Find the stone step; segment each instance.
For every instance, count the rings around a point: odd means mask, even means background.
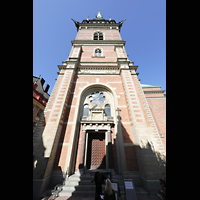
[[[65,186],[63,187],[63,191],[95,191],[95,185],[81,185],[77,186]],[[104,191],[104,187],[102,187],[103,192]]]
[[[148,195],[148,193],[144,188],[140,187],[135,187],[136,195]]]
[[[93,178],[89,179],[90,178],[84,178],[80,177],[82,178],[75,177],[65,180],[65,184],[69,183],[73,183],[71,184],[76,183],[83,184],[81,183],[86,184],[94,184],[95,182],[94,183]],[[111,181],[121,183],[123,183],[123,179],[120,177],[121,178],[115,177],[113,177]]]
[[[59,194],[59,196],[81,196],[85,197],[90,196],[94,196],[95,194],[95,182],[90,182],[94,179],[94,175],[95,171],[91,171],[81,175],[79,174],[74,174],[69,177],[65,180],[65,184],[62,189],[62,190]],[[146,195],[149,193],[143,189],[140,184],[141,183],[137,183],[137,174],[130,174],[124,175],[124,178],[122,175],[116,174],[112,172],[112,180],[110,180],[114,182],[116,181],[118,182],[120,191],[120,194],[123,195],[125,194],[124,187],[124,179],[127,178],[133,178],[131,179],[135,180],[136,184],[134,183],[137,196],[138,195]],[[102,184],[102,192],[104,192],[105,186],[105,184]]]
[[[95,183],[93,182],[92,184],[90,180],[83,180],[79,181],[73,180],[68,180],[70,181],[65,181],[65,186],[68,185],[92,185]]]
[[[59,196],[84,196],[82,197],[89,196],[94,196],[95,194],[95,188],[94,186],[93,190],[92,190],[88,188],[88,190],[78,190],[70,188],[66,189],[62,188],[64,189],[59,193]],[[148,195],[148,192],[141,187],[135,187],[136,195]],[[102,187],[102,193],[104,193],[104,189]],[[122,196],[123,195],[125,194],[120,191]]]
[[[61,191],[59,194],[59,196],[79,196],[84,197],[95,196],[95,191],[72,191],[74,192],[68,191]]]
[[[70,184],[72,185],[65,185],[63,186],[63,190],[68,190],[66,189],[73,190],[93,190],[94,188],[94,191],[96,187],[95,184],[88,184],[74,185]],[[124,186],[123,185],[119,185],[120,190],[122,190]],[[105,184],[102,184],[102,190],[104,190],[105,186]]]

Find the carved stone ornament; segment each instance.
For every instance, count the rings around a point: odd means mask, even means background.
[[[107,67],[103,66],[101,67],[97,67],[93,66],[95,67],[89,66],[91,67],[79,67],[77,73],[80,74],[105,74],[103,75],[108,74],[113,74],[115,75],[120,73],[119,67]]]

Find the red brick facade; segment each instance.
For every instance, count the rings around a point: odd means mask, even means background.
[[[82,169],[103,169],[107,170],[112,169],[117,172],[122,173],[140,171],[141,175],[149,180],[158,178],[163,171],[160,167],[158,171],[154,166],[157,166],[156,155],[165,155],[165,140],[166,136],[165,127],[165,97],[160,89],[152,87],[150,89],[139,83],[136,71],[138,66],[134,66],[128,59],[124,46],[125,42],[121,38],[120,33],[121,23],[105,24],[95,25],[90,24],[83,21],[83,23],[75,24],[78,30],[76,38],[72,43],[72,48],[68,59],[58,66],[60,70],[58,77],[45,111],[45,119],[46,125],[42,132],[37,134],[43,134],[44,156],[48,158],[48,162],[44,168],[44,177],[50,176],[51,171],[61,170],[64,174],[70,174]],[[94,40],[94,35],[97,31],[103,33],[103,40]],[[106,115],[106,104],[110,107],[110,116]],[[102,52],[97,56],[94,51],[99,48]],[[84,111],[84,105],[88,106],[88,112]],[[96,104],[91,102],[96,100]]]
[[[161,139],[166,151],[166,99],[164,91],[159,88],[161,87],[155,86],[150,88],[144,87],[143,90],[147,99],[148,104],[150,108],[154,119],[160,135],[161,135]]]

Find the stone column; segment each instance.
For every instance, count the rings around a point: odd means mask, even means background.
[[[66,107],[65,105],[67,104],[71,90],[71,86],[74,79],[75,74],[75,70],[73,69],[69,69],[71,70],[65,70],[63,74],[59,75],[60,86],[57,88],[57,92],[55,96],[54,97],[54,103],[52,106],[51,111],[48,115],[48,119],[46,123],[46,125],[42,133],[36,133],[35,136],[36,137],[40,138],[41,142],[39,143],[35,143],[34,150],[34,155],[36,155],[36,159],[38,160],[37,170],[34,170],[33,175],[34,180],[36,183],[39,178],[41,183],[40,186],[41,188],[40,193],[43,193],[46,189],[48,185],[51,175],[57,150],[61,132],[62,128],[62,123],[64,112],[65,114]],[[59,105],[59,108],[55,107]],[[43,145],[38,145],[41,143]]]
[[[87,157],[88,143],[88,132],[86,132],[85,141],[85,148],[84,161],[84,170],[88,167],[86,166],[87,164]]]
[[[86,130],[84,128],[85,124],[84,124],[81,131],[80,132],[78,147],[77,158],[78,164],[77,162],[78,166],[76,166],[76,170],[78,167],[78,169],[82,169],[84,168],[84,164],[85,148],[85,142]]]
[[[60,136],[63,124],[63,121],[71,91],[72,84],[74,80],[76,68],[78,63],[78,58],[80,55],[81,47],[79,47],[76,55],[77,57],[71,58],[67,61],[63,62],[63,65],[57,65],[61,71],[58,75],[57,83],[55,84],[53,92],[53,97],[49,101],[44,113],[46,118],[47,118],[46,122],[46,126],[42,132],[35,133],[34,138],[34,154],[35,158],[38,163],[35,170],[33,172],[34,184],[36,185],[38,194],[42,194],[46,189],[50,180],[51,174],[53,167],[60,138]],[[72,144],[68,146],[68,151],[71,151],[72,147]],[[40,142],[36,141],[40,140]]]
[[[114,167],[113,162],[113,158],[112,143],[111,132],[109,129],[106,133],[107,137],[106,135],[107,139],[106,150],[106,158],[108,161],[108,165],[107,163],[108,169],[113,169]]]

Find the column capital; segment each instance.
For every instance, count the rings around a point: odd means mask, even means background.
[[[82,132],[86,132],[86,124],[84,124],[83,123]]]

